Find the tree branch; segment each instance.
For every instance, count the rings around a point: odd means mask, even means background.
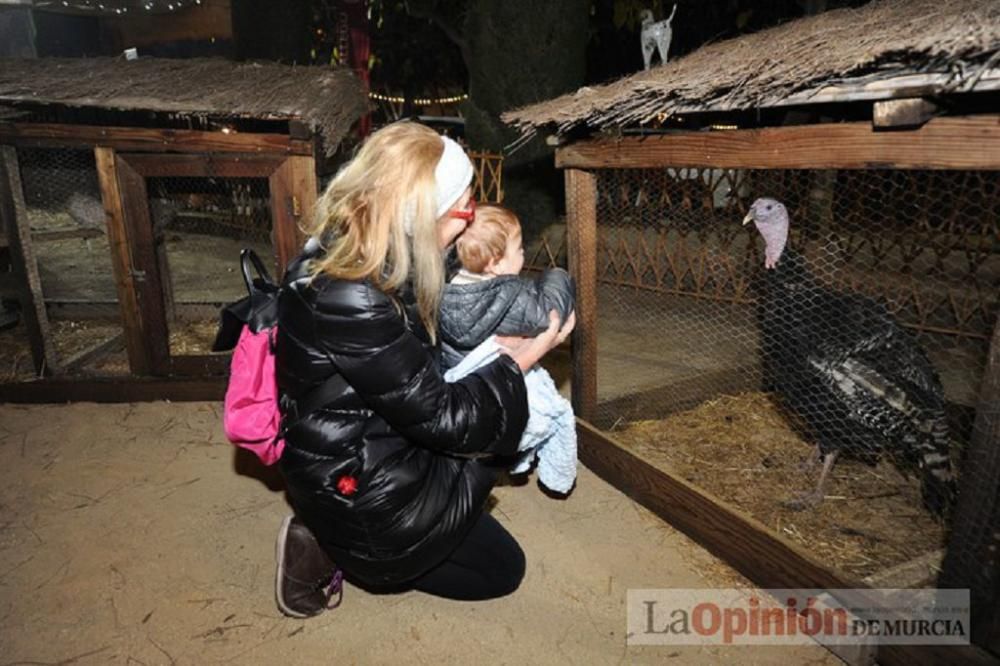
[[[462,56],[467,68],[471,67],[471,53],[468,42],[464,38],[461,33],[446,21],[443,17],[431,10],[414,8],[409,0],[405,0],[404,4],[407,14],[414,18],[429,20],[442,30],[449,40],[459,47]]]

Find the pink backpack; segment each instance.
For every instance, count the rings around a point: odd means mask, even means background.
[[[255,332],[245,325],[232,355],[229,380],[224,401],[223,425],[227,438],[234,444],[254,452],[265,465],[271,465],[279,459],[284,447],[284,441],[280,435],[281,417],[278,407],[279,399],[275,373],[274,338],[276,327]]]
[[[284,449],[284,434],[302,418],[322,407],[347,386],[340,374],[334,373],[296,398],[281,394],[276,381],[275,356],[279,286],[273,282],[259,257],[251,249],[241,251],[241,270],[248,292],[248,296],[222,309],[220,326],[212,347],[213,351],[233,350],[230,366],[230,375],[224,400],[223,425],[227,437],[234,445],[253,451],[266,466],[278,461]],[[256,269],[257,277],[251,277],[251,268]],[[282,411],[287,416],[282,424]]]
[[[241,252],[241,269],[249,296],[223,308],[220,327],[212,351],[233,350],[230,366],[230,374],[224,401],[223,424],[227,438],[236,445],[254,452],[265,465],[273,465],[280,457],[284,447],[281,428],[280,398],[275,373],[275,351],[278,287],[271,279],[260,258],[252,250],[246,249]],[[251,264],[258,274],[256,278],[251,278]],[[232,343],[238,331],[238,339]]]

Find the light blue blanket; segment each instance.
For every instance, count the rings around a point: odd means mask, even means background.
[[[527,472],[536,456],[538,461],[537,470],[540,482],[552,491],[563,494],[568,493],[572,489],[577,473],[577,442],[574,416],[571,405],[558,391],[549,373],[539,365],[535,365],[524,374],[528,397],[529,419],[518,449],[523,454],[510,472],[515,473]],[[446,381],[454,382],[495,360],[501,352],[495,336],[491,336],[472,351],[457,365],[446,372],[444,376]]]

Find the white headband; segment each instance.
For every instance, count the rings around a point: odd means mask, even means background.
[[[435,168],[435,219],[440,218],[456,203],[471,183],[474,175],[474,168],[471,161],[458,143],[446,136],[441,136],[444,147],[443,153]],[[412,236],[412,229],[415,213],[415,206],[412,200],[407,207],[404,218],[404,228],[407,234]]]
[[[472,181],[474,174],[474,167],[467,155],[458,143],[446,136],[441,137],[444,144],[444,150],[435,170],[436,189],[435,193],[436,211],[436,218],[443,216],[459,199]]]

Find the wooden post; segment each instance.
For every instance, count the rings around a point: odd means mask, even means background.
[[[971,441],[959,481],[960,489],[947,551],[937,585],[946,588],[967,588],[971,589],[973,641],[991,651],[1000,653],[1000,532],[1000,313],[998,313],[980,391]]]
[[[55,372],[58,364],[44,301],[37,260],[33,252],[30,228],[25,205],[16,151],[12,146],[0,146],[0,226],[5,229],[9,246],[14,277],[19,289],[19,298],[27,331],[36,375],[47,375]]]
[[[572,402],[576,416],[591,422],[596,417],[597,391],[597,193],[596,177],[593,173],[576,169],[568,169],[565,174],[567,209],[568,266],[576,282],[576,314],[577,320],[572,341],[573,372],[572,379]]]
[[[111,148],[96,147],[95,156],[108,228],[108,236],[122,317],[126,346],[132,375],[144,375],[167,372],[169,364],[168,334],[157,258],[153,243],[153,233],[144,178]]]
[[[97,172],[105,214],[108,239],[124,334],[124,339],[131,372],[137,375],[149,374],[150,368],[141,326],[137,292],[132,267],[131,253],[125,224],[117,173],[116,155],[114,149],[98,145],[94,150]]]
[[[303,222],[309,220],[314,210],[318,194],[314,159],[310,156],[291,156],[273,172],[269,178],[272,218],[272,242],[276,249],[277,278],[279,279],[288,263],[301,252],[305,239],[301,227]]]

